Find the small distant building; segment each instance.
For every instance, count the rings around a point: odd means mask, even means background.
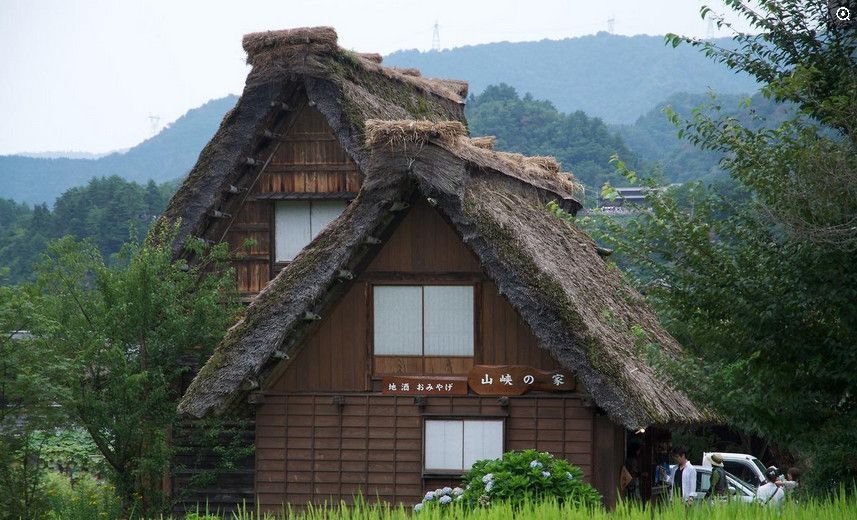
[[[617,215],[626,215],[638,210],[649,206],[646,200],[646,192],[648,188],[640,187],[616,187],[616,197],[599,197],[597,206],[602,212]]]
[[[234,262],[239,287],[250,304],[185,392],[179,410],[192,420],[214,415],[248,419],[247,438],[256,445],[254,456],[187,500],[225,509],[244,499],[264,510],[351,499],[357,493],[395,503],[415,503],[427,489],[455,483],[475,460],[532,447],[576,463],[611,504],[616,500],[621,465],[631,445],[639,455],[643,483],[649,493],[654,463],[670,425],[706,421],[708,414],[667,383],[637,354],[641,335],[676,357],[681,349],[634,290],[599,256],[594,242],[576,226],[554,215],[546,206],[553,200],[571,214],[580,210],[579,188],[553,159],[493,151],[491,138],[470,138],[463,113],[466,82],[423,78],[417,70],[383,67],[380,57],[340,49],[331,27],[250,34],[243,39],[251,69],[242,95],[170,203],[165,217],[181,220],[180,236],[226,242],[242,254]],[[193,468],[173,472],[171,490],[184,490]],[[175,254],[194,258],[178,244]]]

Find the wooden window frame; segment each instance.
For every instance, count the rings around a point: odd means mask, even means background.
[[[375,375],[386,375],[388,372],[375,372],[375,358],[394,358],[421,359],[419,372],[400,375],[426,375],[426,359],[463,359],[476,361],[477,353],[480,343],[480,302],[481,287],[480,278],[470,278],[462,280],[448,279],[438,279],[430,274],[416,273],[404,279],[378,278],[372,278],[367,284],[367,298],[369,299],[367,307],[367,330],[369,350],[369,361],[371,368],[372,379],[376,379]],[[471,355],[425,356],[425,333],[423,320],[422,343],[422,354],[410,354],[392,355],[375,353],[375,286],[442,286],[471,287],[473,291],[473,338]],[[424,295],[422,312],[424,313]]]
[[[502,438],[501,454],[506,452],[506,448],[508,435],[508,415],[480,415],[476,416],[469,414],[423,414],[421,423],[422,437],[421,464],[422,471],[421,475],[423,479],[432,478],[459,478],[470,469],[455,469],[451,468],[443,469],[426,469],[426,446],[427,442],[426,423],[430,421],[460,421],[462,425],[466,422],[485,421],[500,422]],[[463,466],[464,446],[462,442],[462,464]]]
[[[269,223],[269,238],[270,278],[271,280],[285,267],[290,264],[293,260],[277,261],[277,242],[276,238],[277,232],[276,226],[277,214],[277,207],[279,203],[288,202],[306,202],[310,203],[310,209],[313,202],[339,201],[344,202],[345,206],[340,214],[344,213],[353,200],[353,195],[349,192],[330,197],[318,197],[311,193],[279,193],[266,197],[257,197],[253,200],[265,200],[269,201],[270,210]],[[314,240],[316,236],[313,236],[310,241]]]

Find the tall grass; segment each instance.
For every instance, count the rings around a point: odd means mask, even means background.
[[[416,514],[403,506],[369,504],[359,501],[353,505],[342,504],[310,507],[300,512],[285,509],[277,514],[265,513],[243,509],[224,517],[224,520],[279,520],[284,518],[290,520],[501,520],[524,519],[555,520],[685,520],[689,519],[722,520],[835,520],[857,518],[857,499],[841,494],[829,499],[809,499],[799,502],[786,502],[780,509],[753,504],[734,503],[713,505],[701,504],[688,508],[679,503],[653,507],[637,503],[622,503],[610,511],[601,509],[591,510],[570,506],[560,505],[553,501],[528,502],[518,509],[513,509],[509,504],[497,504],[489,508],[466,509],[453,507],[441,508],[428,508]]]

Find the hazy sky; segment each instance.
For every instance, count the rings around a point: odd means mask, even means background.
[[[360,51],[388,53],[398,49],[430,49],[435,20],[439,23],[442,48],[491,42],[557,39],[596,33],[607,29],[607,18],[615,17],[615,33],[627,35],[677,33],[706,37],[708,26],[699,16],[700,0],[489,0],[375,1],[283,0],[0,0],[0,154],[51,150],[101,152],[133,146],[154,133],[149,115],[160,116],[160,127],[210,99],[241,91],[248,69],[240,42],[243,34],[254,31],[326,24],[337,28],[340,46]],[[721,0],[712,0],[706,3],[719,7]]]

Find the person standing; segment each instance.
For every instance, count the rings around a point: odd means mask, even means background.
[[[709,499],[713,497],[723,497],[727,496],[727,481],[724,466],[723,459],[721,455],[717,453],[710,455],[711,469],[710,485],[704,498]]]
[[[788,493],[790,493],[797,490],[799,486],[800,470],[795,467],[791,467],[786,471],[786,480],[779,480],[775,483],[784,489]]]
[[[678,497],[687,505],[692,505],[695,497],[696,489],[696,470],[688,459],[688,449],[683,446],[676,446],[672,452],[676,465],[667,476],[661,467],[662,478],[665,482],[672,487],[674,493]]]
[[[758,502],[764,505],[775,507],[780,506],[785,496],[785,492],[781,487],[776,484],[779,477],[779,471],[775,468],[769,468],[765,474],[767,482],[758,488],[756,498]]]

